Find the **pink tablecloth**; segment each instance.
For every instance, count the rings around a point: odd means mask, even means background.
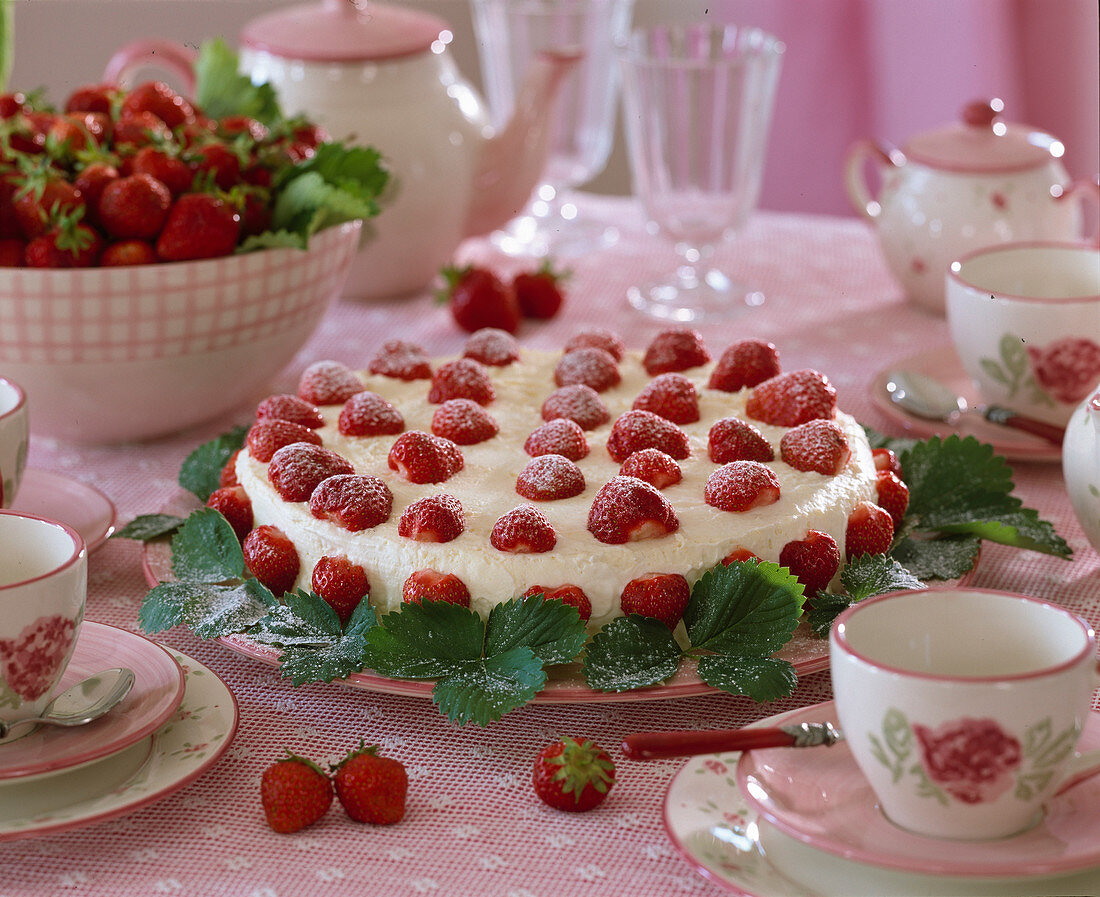
[[[450,725],[426,699],[353,691],[333,684],[293,688],[268,668],[177,629],[159,638],[212,667],[240,700],[241,726],[232,748],[203,778],[148,809],[80,831],[0,845],[0,895],[157,895],[452,895],[456,897],[546,897],[575,894],[640,897],[721,893],[679,857],[662,828],[662,799],[678,761],[641,764],[619,759],[619,781],[603,808],[577,816],[549,810],[536,799],[529,784],[531,759],[545,743],[562,734],[589,735],[613,750],[625,734],[645,729],[741,725],[779,711],[829,698],[827,674],[807,676],[792,699],[765,706],[722,695],[650,703],[529,706],[484,729]],[[842,407],[873,426],[891,429],[870,403],[867,383],[884,365],[907,355],[941,346],[948,341],[945,323],[906,305],[884,267],[871,232],[854,220],[764,214],[719,257],[765,290],[767,303],[729,326],[706,328],[709,345],[719,351],[736,336],[761,336],[778,344],[785,368],[812,366],[827,371],[839,390]],[[285,747],[321,759],[336,759],[362,737],[406,763],[411,779],[407,819],[397,826],[378,828],[354,824],[335,807],[321,823],[292,836],[273,834],[264,823],[259,800],[259,774]],[[632,346],[643,347],[659,328],[625,306],[625,287],[672,264],[671,249],[644,234],[637,209],[628,201],[587,197],[582,211],[622,227],[617,248],[575,262],[568,306],[553,323],[526,323],[519,337],[528,345],[553,349],[581,324],[617,328]],[[1100,558],[1087,544],[1070,510],[1057,463],[1016,465],[1017,493],[1053,523],[1076,551],[1073,562],[986,545],[974,585],[1029,592],[1058,602],[1100,624]],[[177,493],[179,463],[194,446],[249,418],[248,409],[208,427],[153,444],[86,448],[33,440],[29,465],[93,484],[114,499],[122,521],[159,509]],[[340,302],[271,391],[291,391],[304,364],[326,357],[361,366],[388,335],[417,340],[433,355],[458,351],[465,337],[426,295],[381,306]],[[87,618],[132,629],[145,590],[139,544],[114,539],[91,557]],[[483,241],[472,241],[459,254],[509,268]]]

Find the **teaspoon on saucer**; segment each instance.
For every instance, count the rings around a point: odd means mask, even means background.
[[[115,668],[100,672],[77,683],[51,701],[39,717],[23,719],[6,723],[0,720],[0,738],[5,738],[14,727],[30,724],[47,724],[67,727],[83,725],[101,717],[124,699],[131,689],[135,680],[134,671],[124,668]]]
[[[1018,414],[1010,409],[993,405],[970,405],[964,397],[958,395],[930,376],[913,371],[893,370],[887,374],[885,388],[892,402],[908,413],[923,419],[952,423],[965,413],[977,413],[992,423],[1010,427],[1042,438],[1056,445],[1061,445],[1064,434],[1063,428]]]

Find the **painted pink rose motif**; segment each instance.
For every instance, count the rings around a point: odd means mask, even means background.
[[[1022,759],[1021,745],[1017,739],[1003,731],[994,720],[965,718],[945,723],[935,730],[919,724],[912,726],[920,747],[922,765],[930,781],[964,804],[975,804],[993,801],[1014,785],[1013,772],[1020,767]]]
[[[40,618],[23,629],[19,636],[13,639],[0,639],[0,676],[7,684],[8,688],[26,701],[36,700],[48,691],[72,644],[75,632],[75,620],[58,615]]]
[[[1100,380],[1100,345],[1086,338],[1078,337],[1066,337],[1042,347],[1028,346],[1027,351],[1036,381],[1047,393],[1060,402],[1074,404],[1084,399]]]

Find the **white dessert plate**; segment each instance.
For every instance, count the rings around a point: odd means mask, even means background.
[[[81,680],[107,668],[124,667],[134,670],[136,683],[120,704],[100,719],[81,727],[38,726],[21,737],[0,745],[0,783],[64,770],[117,753],[147,738],[177,710],[184,695],[184,678],[182,670],[166,649],[137,634],[111,626],[86,620],[82,624],[72,658],[62,678],[59,692]]]
[[[1038,894],[1083,897],[1100,893],[1100,871],[1094,870],[1055,877],[1020,880],[995,880],[927,875],[867,866],[816,850],[775,829],[754,810],[739,789],[734,775],[741,753],[693,757],[670,781],[663,808],[665,829],[682,858],[701,875],[725,891],[741,897],[947,897],[1034,897]],[[771,719],[753,725],[771,725]]]
[[[957,841],[916,835],[892,824],[881,811],[872,790],[855,763],[848,745],[842,741],[829,749],[770,749],[746,752],[739,761],[736,776],[739,789],[758,813],[783,833],[818,850],[869,865],[909,872],[959,877],[1012,878],[1059,875],[1100,865],[1100,776],[1090,778],[1050,800],[1038,825],[1014,837],[984,841]],[[834,703],[828,702],[779,715],[770,721],[772,725],[837,720]],[[1083,752],[1100,747],[1100,713],[1091,713],[1079,744]]]
[[[1046,440],[1016,429],[991,423],[976,413],[963,415],[954,423],[925,420],[910,414],[894,403],[886,389],[889,371],[901,369],[910,370],[932,376],[972,404],[981,404],[980,396],[953,348],[948,346],[915,354],[895,361],[875,375],[870,384],[870,396],[876,408],[911,437],[923,439],[935,436],[945,437],[954,434],[974,437],[993,446],[996,452],[1011,461],[1060,461],[1061,449]]]
[[[114,504],[104,493],[90,485],[50,471],[28,468],[25,473],[13,505],[14,509],[66,523],[76,529],[85,540],[89,553],[102,546],[114,530],[117,520],[117,512]]]
[[[9,841],[78,829],[124,815],[160,800],[198,778],[216,763],[233,740],[238,725],[238,708],[232,693],[211,670],[185,655],[172,651],[170,657],[184,669],[186,685],[183,701],[169,720],[150,736],[115,754],[76,769],[28,780],[0,782],[0,841]]]

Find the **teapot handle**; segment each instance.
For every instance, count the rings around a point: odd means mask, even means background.
[[[1083,207],[1091,206],[1092,210],[1093,231],[1091,235],[1087,234],[1081,235],[1084,240],[1100,245],[1100,183],[1096,180],[1080,179],[1075,181],[1056,198],[1056,202],[1079,201]]]
[[[158,67],[181,79],[185,95],[193,96],[195,85],[194,64],[198,54],[194,50],[180,43],[156,39],[145,39],[126,44],[112,55],[105,68],[104,80],[110,83],[123,84],[141,67]]]
[[[879,144],[869,139],[863,139],[854,143],[848,150],[845,160],[845,185],[849,199],[856,212],[873,221],[881,213],[881,208],[871,191],[866,179],[866,162],[869,160],[879,168],[884,169],[896,166],[898,162]]]

